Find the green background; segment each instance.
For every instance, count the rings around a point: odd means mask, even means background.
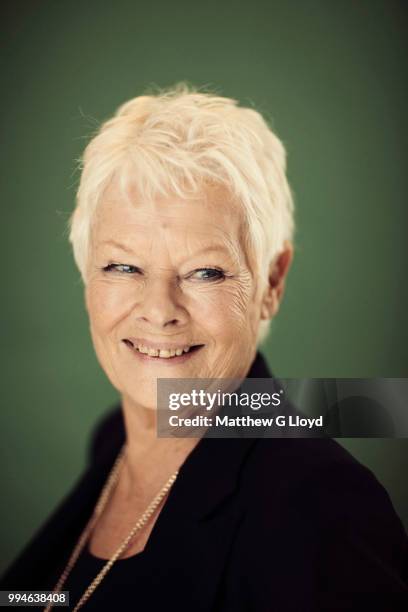
[[[2,3],[2,27],[1,166],[2,170],[1,369],[3,377],[1,422],[2,440],[1,568],[6,566],[70,488],[85,464],[85,449],[91,428],[100,415],[116,402],[117,396],[97,364],[89,336],[81,283],[67,244],[66,221],[72,208],[78,177],[75,163],[93,129],[122,103],[154,83],[164,87],[185,79],[199,86],[208,85],[266,113],[288,149],[289,177],[297,202],[296,257],[291,271],[284,304],[265,352],[275,374],[285,377],[403,377],[407,375],[406,284],[407,176],[405,167],[407,144],[406,98],[407,73],[404,67],[407,51],[405,2],[365,0],[258,2],[198,1],[52,1]],[[371,467],[387,488],[402,519],[408,526],[407,440],[343,440],[358,458]]]

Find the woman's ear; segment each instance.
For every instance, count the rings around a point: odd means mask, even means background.
[[[285,279],[292,261],[293,255],[293,246],[289,241],[285,241],[282,251],[278,254],[270,265],[268,277],[268,284],[265,290],[262,302],[261,311],[261,320],[267,320],[275,316],[278,311],[280,303],[282,299],[285,285]]]

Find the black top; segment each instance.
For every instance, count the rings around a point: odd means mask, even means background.
[[[147,549],[140,553],[128,558],[118,560],[89,600],[84,609],[89,610],[129,610],[127,609],[149,610],[152,598],[152,591],[155,587],[151,580],[154,567]],[[96,557],[89,552],[87,547],[85,547],[66,582],[63,589],[70,592],[70,604],[71,609],[79,600],[88,586],[104,566],[106,561]]]
[[[83,610],[114,611],[176,610],[180,612],[306,612],[369,611],[395,612],[408,609],[408,547],[406,534],[386,492],[373,475],[334,440],[306,438],[242,439],[217,439],[204,437],[188,456],[157,520],[143,552],[117,562],[85,605]],[[95,431],[92,441],[90,466],[71,492],[6,573],[0,585],[1,589],[37,590],[53,588],[85,524],[92,512],[100,491],[125,439],[122,414],[119,406],[105,418]],[[85,550],[73,570],[67,586],[73,605],[105,563]],[[258,354],[248,377],[266,377],[270,374],[262,357]]]

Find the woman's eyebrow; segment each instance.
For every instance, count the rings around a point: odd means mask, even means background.
[[[220,252],[230,254],[230,250],[224,245],[210,245],[201,248],[193,253],[189,254],[189,256],[198,256],[204,253],[216,252]],[[100,245],[103,246],[103,245],[112,246],[120,249],[130,254],[134,254],[134,250],[124,244],[113,239],[109,239],[101,242]]]
[[[183,256],[181,263],[184,263],[189,260],[204,255],[208,256],[214,253],[218,253],[226,256],[230,258],[236,259],[237,255],[226,245],[220,244],[215,245],[211,245],[205,246],[198,250],[193,252],[188,252],[184,258]],[[135,256],[136,252],[130,247],[125,244],[113,239],[109,239],[101,242],[99,246],[110,246],[118,249],[129,255]]]
[[[220,264],[224,262],[226,265],[237,264],[240,258],[238,252],[233,249],[229,248],[228,249],[228,245],[215,245],[211,246],[204,247],[196,251],[192,251],[187,254],[186,257],[182,257],[179,264],[183,265],[187,263],[191,260],[195,260],[200,257],[205,257],[209,259],[213,254],[217,254],[222,255],[226,258],[221,260]],[[207,260],[205,263],[208,264],[212,262]],[[214,261],[211,263],[215,264],[218,262]]]
[[[112,246],[116,248],[120,249],[128,253],[129,254],[134,254],[134,252],[131,248],[124,244],[112,239],[109,240],[101,241],[100,245],[103,246],[103,245]]]
[[[228,249],[226,245],[209,245],[198,250],[191,254],[193,257],[208,253],[214,252],[218,252],[225,253],[229,255],[231,254],[230,249]]]

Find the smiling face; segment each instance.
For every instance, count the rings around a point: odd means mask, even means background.
[[[152,204],[139,201],[136,191],[131,192],[130,200],[123,199],[113,184],[107,191],[100,205],[92,234],[92,245],[85,296],[93,342],[100,363],[111,382],[128,403],[149,408],[156,408],[156,378],[240,378],[247,374],[255,354],[259,323],[263,315],[263,293],[242,246],[242,217],[225,192],[217,188],[190,200],[175,197],[156,199]]]

